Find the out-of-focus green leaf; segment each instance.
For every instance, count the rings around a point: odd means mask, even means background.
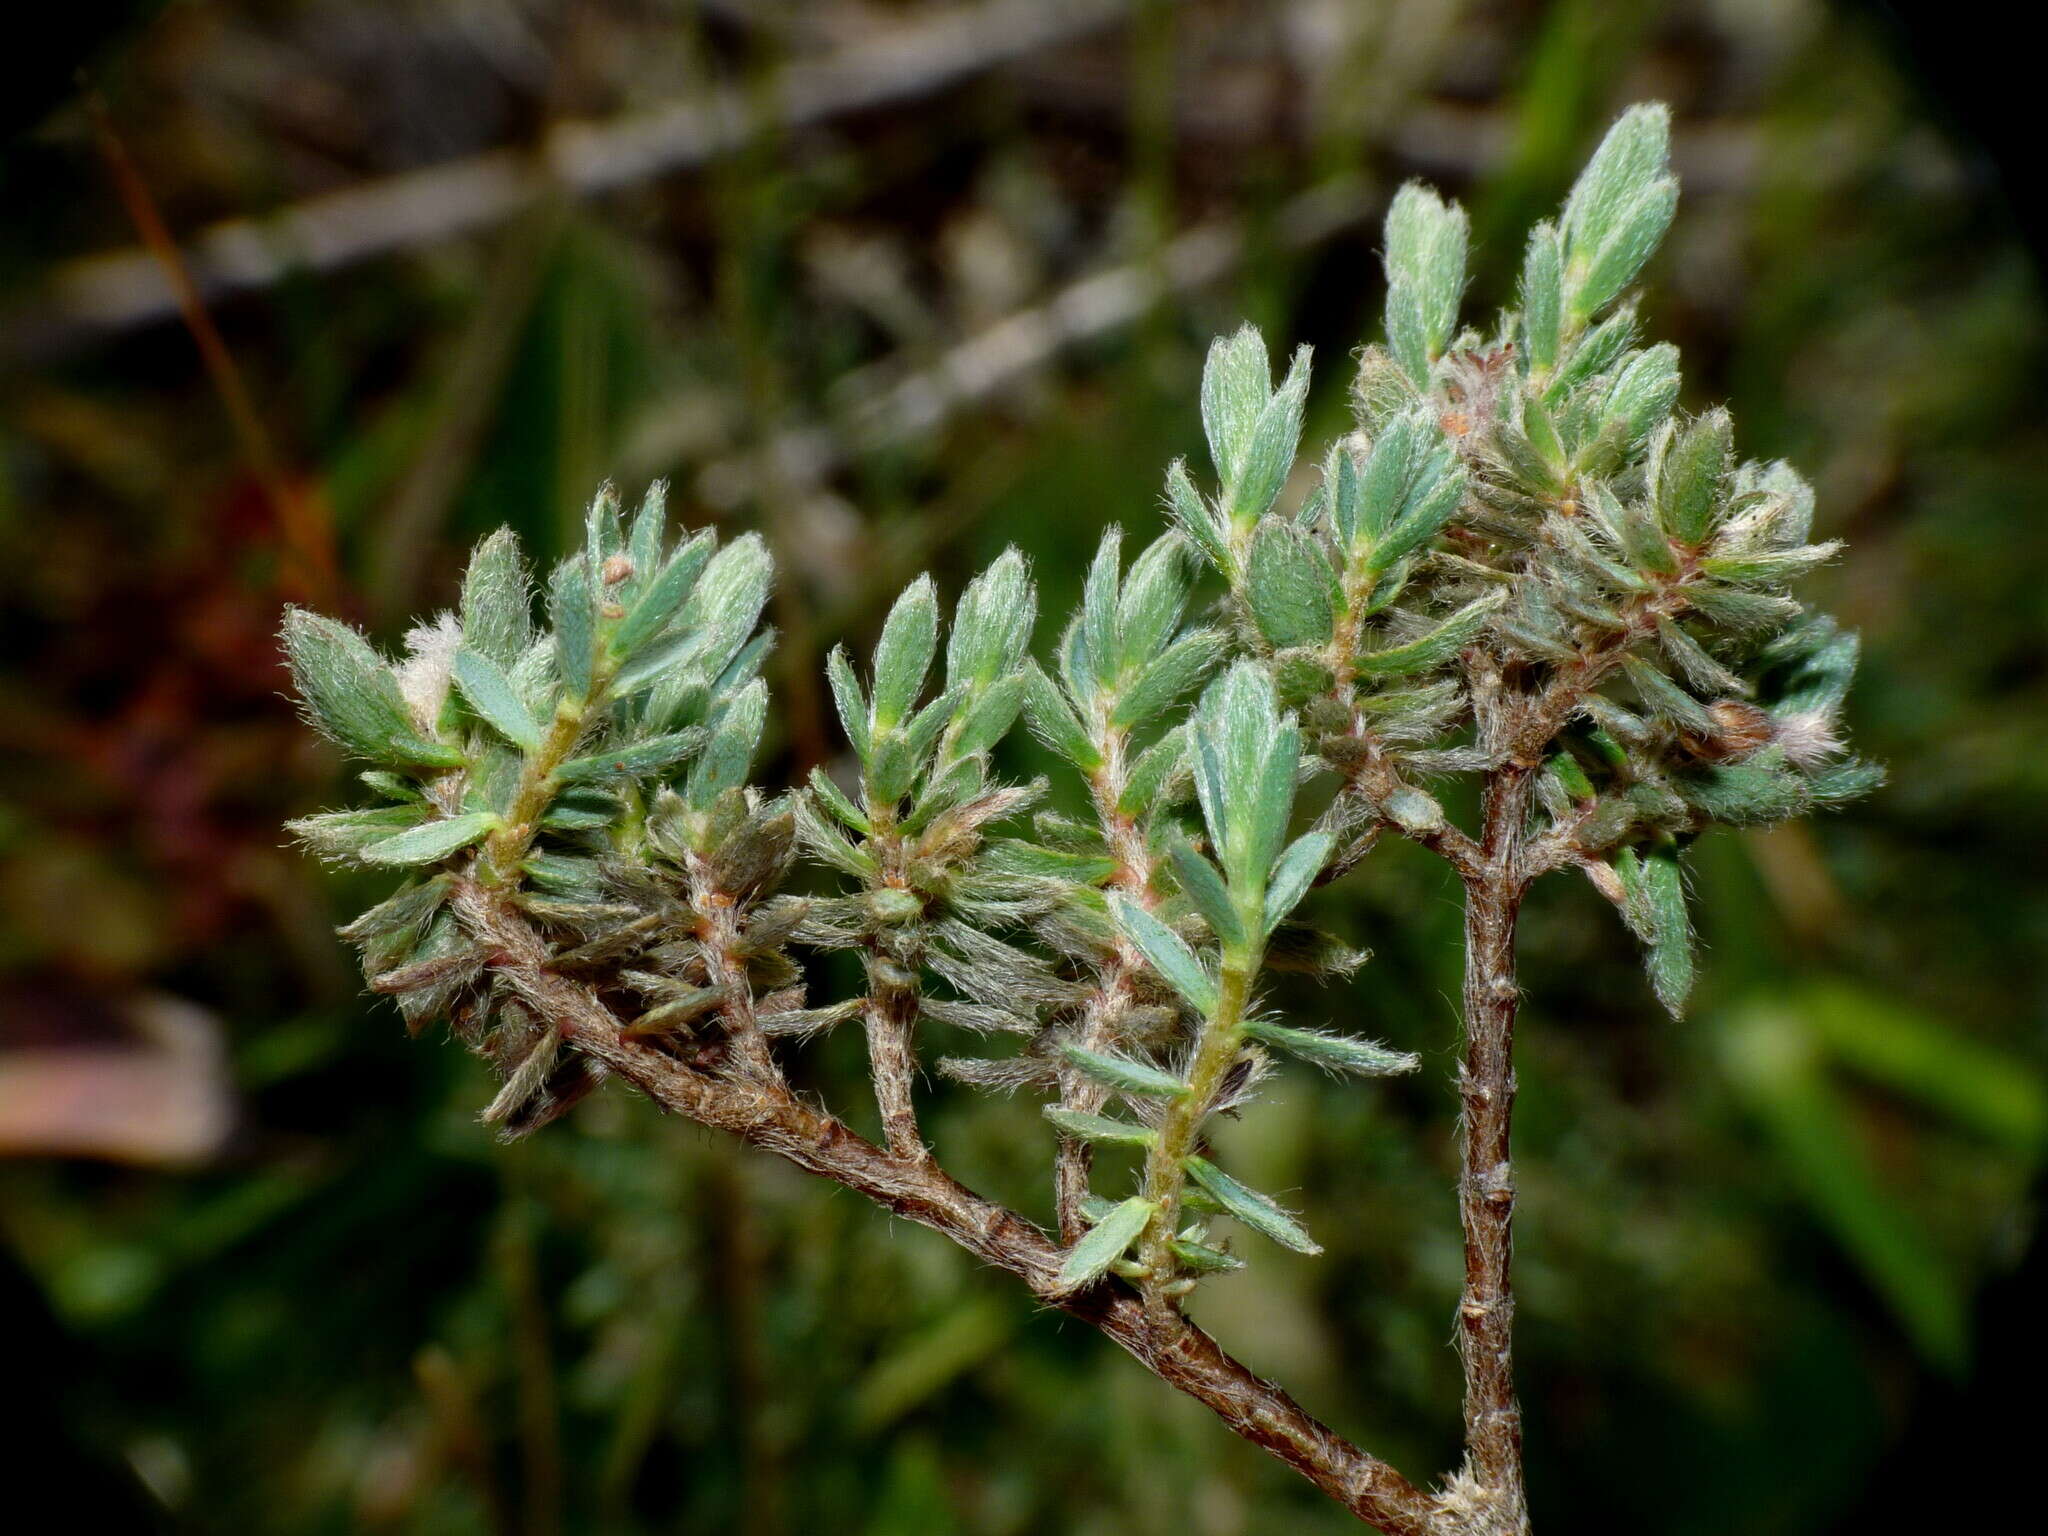
[[[1739,1007],[1719,1028],[1720,1055],[1728,1077],[1773,1144],[1790,1180],[1860,1269],[1925,1357],[1951,1372],[1962,1369],[1968,1350],[1965,1297],[1960,1279],[1934,1253],[1908,1213],[1892,1200],[1869,1160],[1842,1096],[1827,1078],[1818,1040],[1796,1010],[1774,1000]]]

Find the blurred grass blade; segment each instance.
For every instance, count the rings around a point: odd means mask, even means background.
[[[1905,1210],[1887,1195],[1841,1096],[1826,1078],[1817,1040],[1798,1015],[1776,1001],[1753,1004],[1729,1020],[1720,1037],[1721,1060],[1731,1082],[1772,1143],[1788,1178],[1884,1301],[1923,1357],[1953,1374],[1967,1364],[1968,1344],[1964,1290]]]

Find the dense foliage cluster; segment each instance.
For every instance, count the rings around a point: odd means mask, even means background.
[[[1509,917],[1528,881],[1554,868],[1582,869],[1644,943],[1657,996],[1676,1011],[1693,975],[1680,853],[1706,826],[1777,821],[1864,791],[1875,771],[1844,756],[1835,728],[1855,641],[1786,592],[1835,546],[1808,542],[1813,494],[1788,466],[1739,461],[1726,412],[1682,413],[1676,349],[1643,343],[1627,290],[1667,228],[1675,202],[1663,110],[1640,107],[1614,127],[1555,220],[1531,233],[1516,306],[1486,331],[1460,328],[1466,216],[1418,185],[1401,191],[1386,222],[1387,344],[1363,350],[1354,386],[1356,429],[1297,473],[1310,361],[1304,349],[1275,386],[1264,341],[1249,327],[1211,349],[1200,400],[1214,478],[1176,462],[1165,477],[1170,526],[1126,564],[1119,530],[1106,534],[1045,666],[1031,659],[1037,597],[1014,551],[966,588],[947,627],[928,577],[896,601],[864,675],[842,649],[827,669],[852,768],[778,793],[748,783],[770,714],[759,625],[771,570],[758,539],[668,541],[658,488],[627,524],[609,492],[592,505],[582,546],[547,578],[545,630],[531,629],[528,577],[506,535],[478,548],[456,614],[417,630],[395,666],[344,625],[294,611],[285,640],[310,718],[374,767],[362,777],[382,803],[305,819],[296,830],[324,856],[413,871],[399,893],[350,925],[372,979],[417,1026],[444,1015],[507,1074],[488,1116],[517,1131],[543,1124],[597,1080],[571,1029],[500,972],[509,945],[591,990],[636,1040],[739,1094],[780,1085],[788,1041],[860,1022],[889,1154],[926,1162],[915,1104],[922,1036],[1015,1035],[1016,1050],[948,1056],[943,1070],[972,1084],[1041,1094],[1058,1144],[1055,1181],[1066,1293],[1119,1274],[1162,1313],[1206,1274],[1240,1266],[1214,1216],[1306,1253],[1317,1246],[1297,1217],[1217,1164],[1205,1128],[1247,1104],[1280,1057],[1362,1077],[1414,1069],[1415,1057],[1271,1016],[1260,983],[1273,966],[1347,972],[1358,958],[1293,917],[1311,887],[1347,873],[1388,833],[1428,845]],[[1088,815],[1033,811],[1046,785],[1003,783],[991,755],[1021,719],[1081,779]],[[804,954],[856,951],[866,988],[850,1000],[806,996]],[[1478,779],[1488,827],[1476,836],[1458,827],[1432,785]],[[1091,1189],[1093,1147],[1138,1148],[1135,1188]],[[842,883],[834,894],[786,890],[799,853]],[[1301,786],[1325,775],[1335,788],[1300,815]]]

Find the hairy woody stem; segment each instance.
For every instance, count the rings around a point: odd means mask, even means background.
[[[547,947],[501,895],[467,883],[457,892],[456,907],[465,924],[494,950],[494,969],[508,986],[571,1045],[666,1109],[743,1140],[866,1196],[896,1214],[941,1232],[982,1261],[1018,1275],[1041,1303],[1061,1309],[1097,1327],[1160,1379],[1209,1408],[1232,1431],[1287,1465],[1354,1514],[1393,1536],[1434,1536],[1441,1529],[1438,1502],[1395,1469],[1318,1422],[1280,1388],[1260,1379],[1177,1312],[1152,1316],[1132,1291],[1110,1283],[1063,1296],[1056,1287],[1063,1253],[1029,1220],[968,1190],[925,1155],[899,1156],[859,1137],[832,1116],[774,1084],[708,1077],[653,1046],[625,1039],[616,1015],[588,988],[547,968]]]
[[[735,901],[711,882],[707,861],[693,856],[690,862],[691,902],[698,916],[712,984],[725,989],[720,1011],[739,1069],[766,1082],[781,1083],[782,1074],[759,1027],[747,962],[741,952],[742,933]]]
[[[1534,780],[1534,769],[1511,761],[1486,778],[1478,862],[1466,878],[1465,1046],[1460,1076],[1462,1115],[1460,1214],[1464,1234],[1465,1282],[1459,1309],[1459,1336],[1465,1376],[1466,1481],[1481,1505],[1477,1529],[1491,1536],[1511,1536],[1527,1530],[1520,1412],[1513,1383],[1511,1258],[1514,1199],[1510,1138],[1516,1083],[1511,1053],[1518,1001],[1514,936],[1524,888],[1522,849]]]
[[[930,1158],[918,1123],[914,1095],[917,1064],[912,1043],[919,1014],[920,986],[917,971],[889,949],[880,938],[869,939],[864,956],[868,993],[863,1019],[869,1050],[872,1083],[887,1145],[895,1156],[922,1160]],[[895,894],[908,896],[901,877],[903,849],[892,811],[879,808],[874,813],[872,845],[881,860],[883,884]]]
[[[904,980],[910,974],[893,958],[877,951],[868,955],[869,998],[865,1019],[872,1078],[886,1143],[894,1156],[925,1161],[931,1156],[921,1137],[913,1096],[916,1067],[912,1038],[918,1012],[919,990],[914,979]]]
[[[1105,759],[1089,785],[1106,845],[1119,864],[1111,885],[1148,909],[1157,903],[1151,891],[1152,858],[1137,822],[1116,809],[1126,778],[1127,734],[1105,727],[1096,741]],[[1114,955],[1102,971],[1101,982],[1085,1004],[1077,1040],[1083,1048],[1100,1052],[1113,1044],[1118,1026],[1133,1003],[1133,983],[1144,965],[1129,942],[1119,934],[1114,940]],[[1061,1239],[1071,1244],[1087,1229],[1081,1213],[1095,1156],[1093,1144],[1080,1137],[1061,1136],[1055,1162],[1055,1203]],[[1101,1111],[1110,1090],[1072,1066],[1060,1069],[1060,1107],[1090,1114]]]

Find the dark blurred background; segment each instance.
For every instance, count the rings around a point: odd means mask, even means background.
[[[1825,0],[930,0],[182,0],[56,8],[9,41],[0,197],[0,1263],[15,1490],[52,1489],[88,1528],[300,1533],[1339,1533],[1349,1521],[1104,1345],[929,1235],[615,1094],[510,1150],[476,1122],[485,1070],[366,996],[332,930],[375,892],[281,847],[280,821],[350,793],[341,765],[294,721],[272,641],[282,601],[314,601],[394,640],[408,618],[447,603],[464,549],[503,522],[551,558],[597,483],[669,476],[684,520],[764,530],[782,562],[775,780],[838,751],[813,679],[834,639],[867,643],[893,590],[925,567],[951,592],[1008,541],[1026,547],[1058,612],[1104,522],[1152,530],[1163,464],[1200,446],[1194,388],[1207,338],[1247,317],[1321,359],[1309,437],[1342,429],[1348,352],[1377,328],[1376,219],[1402,177],[1428,176],[1473,210],[1478,304],[1505,299],[1526,223],[1554,205],[1608,118],[1634,98],[1670,100],[1685,203],[1649,278],[1648,327],[1684,348],[1690,404],[1730,399],[1747,453],[1796,459],[1850,553],[1810,589],[1867,637],[1851,722],[1893,781],[1847,815],[1698,848],[1705,985],[1685,1023],[1660,1015],[1613,915],[1584,888],[1543,887],[1525,924],[1520,1359],[1537,1514],[1553,1530],[1709,1534],[1971,1528],[2041,1429],[2039,1171],[2048,1140],[2043,854],[2044,333],[2025,50],[1968,4],[1931,16]],[[1421,1078],[1367,1093],[1293,1073],[1229,1148],[1264,1187],[1298,1190],[1328,1255],[1259,1254],[1252,1273],[1206,1288],[1198,1314],[1234,1351],[1420,1478],[1453,1457],[1455,908],[1433,864],[1390,849],[1320,912],[1377,958],[1341,992],[1291,1001],[1427,1055]],[[1043,1216],[1050,1143],[1033,1111],[933,1083],[928,1128],[967,1178]],[[820,1046],[814,1068],[861,1124],[858,1041]]]

